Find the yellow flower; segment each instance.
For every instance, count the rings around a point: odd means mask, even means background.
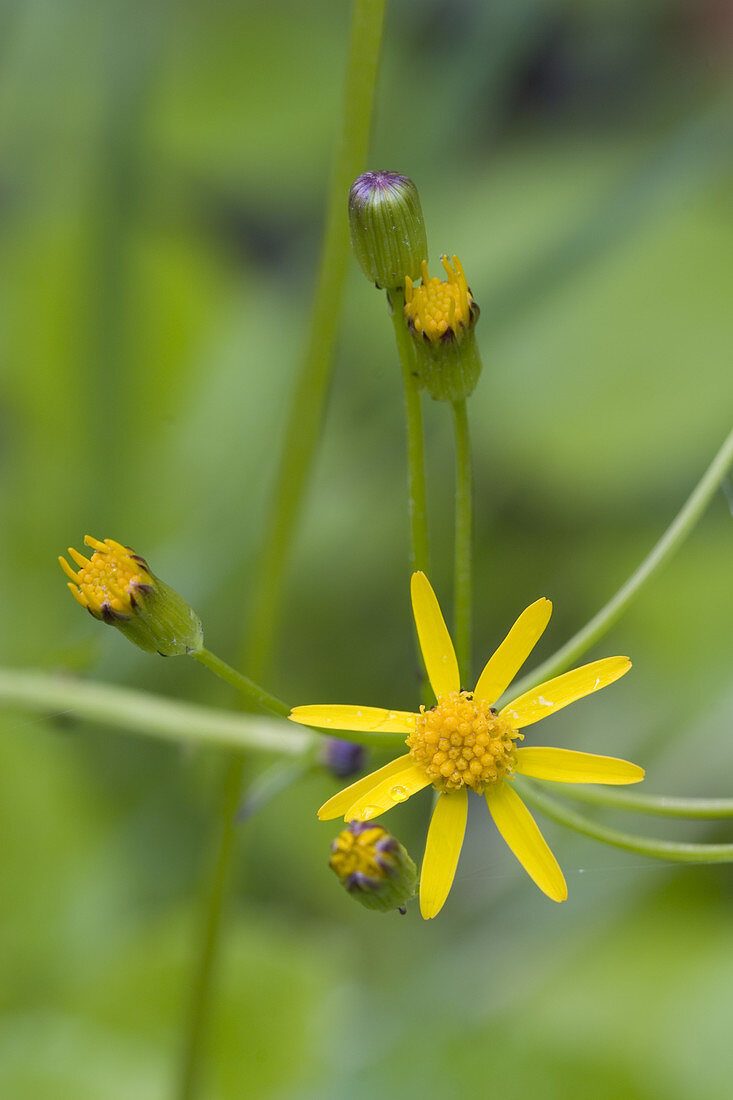
[[[497,711],[493,704],[503,694],[545,630],[553,607],[548,599],[539,599],[522,613],[483,670],[473,692],[462,690],[455,652],[436,597],[424,573],[412,575],[411,591],[413,611],[425,665],[437,702],[433,708],[415,713],[357,706],[325,705],[300,706],[291,711],[291,719],[304,725],[337,729],[405,733],[409,752],[330,798],[317,813],[323,821],[344,815],[345,820],[369,820],[432,784],[439,792],[428,833],[420,883],[420,908],[424,919],[435,917],[445,902],[453,880],[465,832],[468,789],[485,796],[492,818],[506,843],[538,887],[553,900],[560,902],[567,898],[567,887],[561,870],[529,811],[511,785],[512,773],[564,782],[627,784],[642,781],[645,772],[635,764],[615,758],[558,748],[517,746],[524,736],[520,731],[569,704],[618,680],[632,665],[627,657],[612,657],[594,661],[533,688]]]
[[[145,559],[131,549],[112,539],[99,540],[87,534],[83,542],[95,551],[89,559],[70,546],[68,552],[79,569],[76,573],[64,557],[59,557],[59,563],[69,579],[68,586],[75,600],[95,618],[116,627],[131,641],[144,650],[165,656],[182,655],[199,651],[204,643],[200,619],[182,597],[152,573]]]

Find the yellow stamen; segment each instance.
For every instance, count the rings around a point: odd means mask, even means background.
[[[405,282],[405,317],[409,327],[416,333],[435,343],[447,334],[457,335],[460,330],[469,326],[476,317],[472,298],[468,290],[464,271],[457,257],[453,256],[453,267],[444,254],[440,259],[448,279],[443,281],[436,277],[430,278],[426,261],[422,262],[422,285],[416,288],[408,277]]]
[[[415,730],[407,739],[413,761],[420,766],[437,789],[448,792],[467,787],[480,793],[495,785],[514,770],[516,753],[515,741],[524,737],[483,701],[474,699],[472,693],[456,691],[439,698],[437,706],[427,711],[422,708]]]

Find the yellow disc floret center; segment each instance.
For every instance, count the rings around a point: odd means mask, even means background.
[[[516,741],[524,736],[515,730],[486,703],[475,699],[471,692],[457,691],[439,698],[437,705],[428,711],[422,708],[414,731],[406,738],[412,760],[423,768],[435,787],[441,791],[453,791],[465,786],[479,793],[497,783],[514,770]]]
[[[89,610],[94,617],[109,621],[132,616],[137,604],[137,598],[150,590],[154,581],[145,560],[130,549],[111,539],[101,541],[86,535],[84,542],[95,550],[90,560],[72,548],[68,552],[78,567],[76,574],[63,557],[58,560],[71,580],[69,587],[78,602]]]
[[[433,343],[443,339],[457,335],[460,329],[468,327],[471,323],[473,299],[468,289],[464,271],[457,257],[453,256],[453,267],[445,256],[441,256],[441,261],[448,277],[446,282],[436,277],[430,278],[426,262],[422,262],[422,286],[415,286],[410,278],[406,278],[405,293],[405,318],[412,331]]]

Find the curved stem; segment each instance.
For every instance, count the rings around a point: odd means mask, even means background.
[[[512,695],[517,696],[534,686],[561,673],[570,667],[606,633],[626,610],[647,580],[667,561],[692,530],[720,485],[733,461],[733,429],[726,438],[710,465],[673,521],[642,563],[605,606],[557,652],[528,675],[522,678],[512,689]]]
[[[260,709],[264,709],[280,717],[287,717],[290,712],[290,707],[284,702],[266,691],[248,677],[240,673],[207,649],[204,648],[191,654],[193,658],[220,678],[241,693],[253,704]]]
[[[96,723],[141,735],[194,746],[240,749],[299,756],[306,752],[315,741],[311,732],[295,725],[265,717],[213,709],[111,684],[86,682],[61,674],[36,671],[0,669],[0,705],[36,713]]]
[[[518,784],[523,799],[555,821],[581,834],[618,848],[657,859],[692,863],[733,862],[733,844],[683,843],[644,837],[623,832],[598,823],[566,807],[528,783]]]
[[[472,518],[473,476],[466,399],[452,403],[454,418],[456,453],[455,542],[454,605],[454,644],[463,682],[468,685],[473,683],[471,664],[472,626]]]
[[[204,649],[191,655],[226,683],[242,693],[248,701],[261,709],[267,710],[282,717],[288,717],[291,709],[288,704],[267,692],[247,677],[240,673],[210,651]],[[392,733],[339,730],[338,738],[368,747],[393,749],[404,742],[404,734]],[[318,732],[328,736],[333,736],[333,730],[319,729]]]
[[[646,794],[612,787],[597,787],[569,784],[564,784],[562,788],[562,798],[591,805],[620,809],[659,816],[693,819],[720,819],[733,817],[733,799],[725,798],[688,798]]]
[[[364,168],[370,137],[386,0],[354,0],[344,97],[344,112],[329,187],[326,220],[319,271],[305,354],[295,382],[279,465],[258,559],[250,587],[250,604],[242,664],[259,680],[267,669],[277,630],[289,552],[316,451],[331,374],[343,285],[350,248],[347,215],[347,194],[351,183]]]
[[[403,379],[405,399],[408,461],[408,504],[411,545],[411,572],[418,570],[429,576],[430,570],[423,430],[421,398],[416,379],[412,339],[403,321],[404,295],[403,290],[392,290],[388,296]]]

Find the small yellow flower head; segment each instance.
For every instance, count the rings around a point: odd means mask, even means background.
[[[463,268],[457,256],[452,256],[453,266],[445,255],[441,255],[441,261],[447,276],[447,280],[429,276],[427,262],[421,264],[422,285],[416,287],[409,275],[405,280],[405,316],[408,326],[413,333],[433,343],[460,338],[464,331],[475,324],[479,311],[468,288]]]
[[[403,288],[406,277],[417,278],[427,254],[427,240],[419,197],[415,184],[407,177],[390,171],[372,171],[361,174],[354,182],[350,190],[348,205],[351,240],[356,258],[364,273],[379,288],[392,289]]]
[[[405,281],[405,322],[415,341],[418,375],[421,384],[437,400],[455,401],[467,397],[476,386],[481,370],[481,363],[473,331],[480,312],[469,290],[463,268],[457,256],[452,256],[452,264],[444,254],[441,259],[447,278],[430,277],[426,261],[422,265],[422,284],[416,287],[409,276]]]
[[[405,848],[379,824],[374,822],[362,822],[353,820],[332,843],[329,865],[337,875],[349,894],[367,908],[382,911],[398,909],[404,912],[404,904],[415,895],[417,887],[417,869]]]
[[[58,557],[61,567],[70,579],[68,586],[73,596],[93,617],[116,627],[140,648],[165,656],[185,654],[202,649],[203,635],[200,621],[188,604],[170,587],[154,576],[144,558],[112,539],[98,540],[87,534],[83,542],[94,550],[90,560],[70,546],[68,553],[79,568],[76,573],[64,557]]]

